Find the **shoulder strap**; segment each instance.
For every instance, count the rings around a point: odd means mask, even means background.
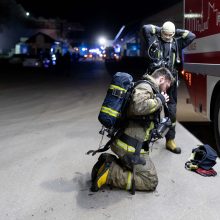
[[[153,83],[148,80],[140,80],[134,83],[134,87],[135,87],[140,84],[142,83],[146,83],[150,85],[152,88],[155,94],[159,94],[160,93],[158,89],[155,87]]]
[[[176,62],[179,63],[180,62],[179,49],[178,42],[176,38],[173,38],[176,45]]]

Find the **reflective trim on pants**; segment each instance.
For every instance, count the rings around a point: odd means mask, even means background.
[[[130,190],[131,188],[132,180],[131,176],[132,178],[132,175],[130,171],[128,172],[127,183],[126,190]]]

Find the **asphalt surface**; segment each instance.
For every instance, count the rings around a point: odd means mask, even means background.
[[[97,119],[98,113],[111,77],[105,68],[104,63],[100,62],[95,63],[87,62],[73,67],[69,71],[43,72],[36,70],[18,70],[1,72],[0,91],[0,191],[1,196],[0,203],[0,219],[7,220],[28,220],[55,219],[64,220],[87,219],[115,219],[184,220],[211,219],[220,220],[220,215],[218,209],[220,201],[219,185],[220,181],[219,174],[215,177],[203,177],[184,168],[184,164],[189,158],[192,149],[202,142],[185,129],[181,124],[177,122],[177,133],[176,142],[182,149],[182,154],[176,155],[166,150],[164,146],[164,140],[155,143],[150,152],[158,173],[159,184],[155,192],[138,192],[133,196],[127,191],[105,188],[96,193],[90,192],[90,172],[99,155],[93,157],[85,154],[88,150],[97,148],[101,138],[98,133],[101,126]],[[214,168],[219,173],[219,158]],[[190,106],[184,107],[186,112],[190,112]]]

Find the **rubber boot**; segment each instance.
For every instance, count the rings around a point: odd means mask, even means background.
[[[94,166],[92,170],[91,176],[92,182],[91,191],[95,192],[99,190],[101,187],[101,186],[105,184],[108,176],[109,168],[112,162],[113,161],[117,159],[118,158],[114,155],[108,153],[104,153],[100,155],[97,162]]]
[[[97,192],[102,186],[106,184],[107,178],[109,173],[110,163],[104,163],[100,168],[97,175],[96,179],[92,182],[92,184],[91,188],[90,188],[92,192]]]
[[[174,139],[170,139],[166,141],[166,149],[174,153],[179,154],[181,153],[181,148],[177,147],[175,142]]]

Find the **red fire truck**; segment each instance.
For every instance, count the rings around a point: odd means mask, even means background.
[[[205,115],[213,123],[214,133],[218,152],[220,155],[220,0],[184,0],[184,27],[196,34],[196,38],[191,45],[184,50],[184,70],[183,74],[187,84],[192,103],[196,112],[199,112]]]

